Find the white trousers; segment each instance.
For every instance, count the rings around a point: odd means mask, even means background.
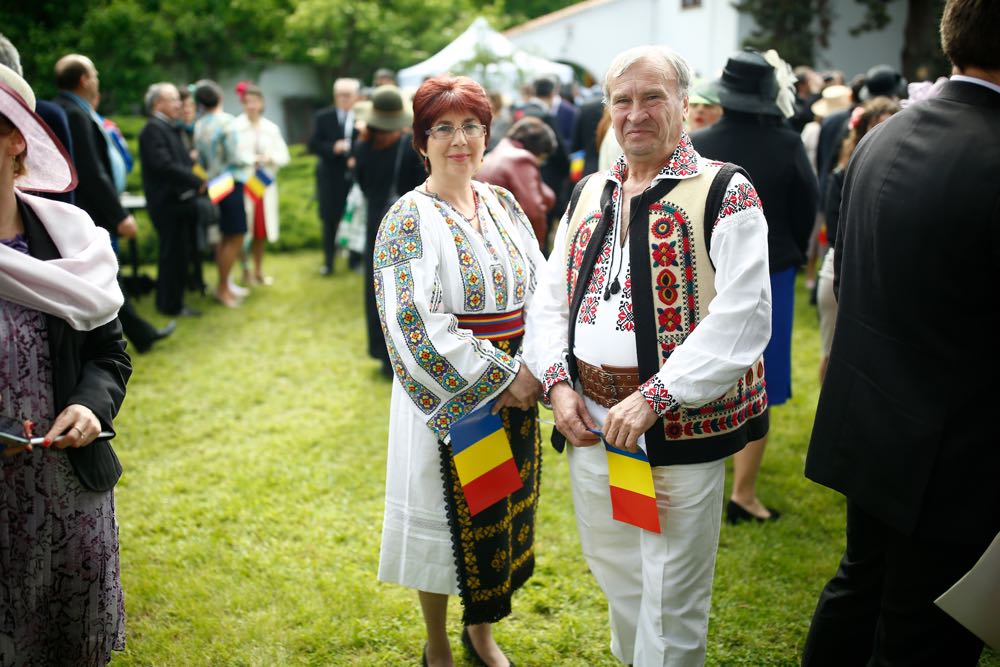
[[[569,445],[568,453],[575,512],[582,550],[590,568],[608,600],[612,654],[622,662],[641,667],[704,665],[711,594],[720,530],[725,472],[724,460],[707,463],[653,468],[653,476],[662,533],[656,534],[612,519],[606,452],[601,445],[576,449]]]

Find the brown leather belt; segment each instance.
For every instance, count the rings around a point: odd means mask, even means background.
[[[598,367],[577,359],[579,377],[584,395],[607,408],[611,408],[623,399],[637,390],[640,383],[638,367],[621,367],[605,365]]]

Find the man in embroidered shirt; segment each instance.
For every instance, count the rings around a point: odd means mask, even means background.
[[[604,93],[624,155],[611,170],[588,178],[562,221],[527,324],[535,345],[528,363],[542,380],[559,429],[552,440],[560,449],[564,438],[573,445],[568,452],[577,522],[585,558],[609,601],[612,652],[620,661],[637,665],[699,665],[704,662],[709,609],[723,498],[724,458],[767,431],[762,355],[771,331],[766,224],[756,192],[743,173],[699,157],[683,129],[691,72],[683,59],[663,47],[638,47],[618,55],[609,68]],[[601,429],[609,444],[629,451],[644,448],[651,463],[661,528],[660,535],[612,519],[606,452],[589,429]]]

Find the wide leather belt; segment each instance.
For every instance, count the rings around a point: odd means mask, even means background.
[[[584,395],[606,408],[610,408],[637,390],[640,383],[638,367],[621,367],[605,365],[598,367],[577,359],[577,366]]]

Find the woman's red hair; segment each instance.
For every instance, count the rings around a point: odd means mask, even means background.
[[[440,116],[456,111],[467,111],[486,127],[485,141],[488,145],[492,120],[492,111],[488,96],[480,84],[465,76],[440,76],[425,80],[413,96],[412,103],[414,116],[413,123],[413,146],[420,153],[426,150],[428,139],[426,132]]]

